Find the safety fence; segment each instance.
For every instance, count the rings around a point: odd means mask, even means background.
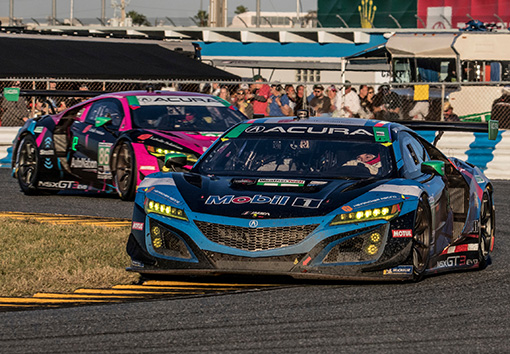
[[[18,87],[22,90],[42,90],[73,91],[86,89],[92,91],[109,92],[135,90],[144,90],[148,88],[178,91],[199,92],[217,95],[237,106],[249,117],[253,116],[252,102],[263,84],[267,84],[275,95],[288,95],[279,99],[283,103],[288,103],[291,109],[279,115],[295,115],[298,109],[307,109],[312,115],[351,116],[389,120],[468,121],[483,122],[492,119],[498,120],[501,131],[496,141],[487,143],[475,133],[447,134],[441,140],[439,146],[449,156],[455,156],[466,160],[482,168],[490,178],[510,179],[510,175],[506,169],[510,161],[510,129],[510,107],[510,83],[505,82],[493,83],[463,83],[405,84],[357,83],[341,84],[337,82],[323,82],[319,84],[294,82],[264,82],[244,81],[238,82],[174,81],[162,80],[144,81],[124,80],[110,81],[62,79],[4,80],[0,79],[0,92],[4,92],[4,88]],[[2,97],[0,107],[0,120],[2,127],[0,137],[0,166],[7,167],[11,157],[8,150],[15,135],[17,128],[23,124],[24,119],[49,112],[51,103],[56,111],[61,110],[74,104],[80,98],[66,97],[53,97],[49,100],[38,96],[21,96],[19,101],[8,101]],[[353,113],[357,101],[359,106],[358,111]]]
[[[405,84],[355,83],[346,85],[336,82],[307,83],[293,82],[267,82],[268,86],[276,88],[277,95],[287,95],[282,98],[292,108],[282,114],[294,115],[297,109],[306,109],[313,115],[352,116],[385,120],[404,120],[415,119],[433,121],[457,120],[466,121],[485,121],[491,118],[499,121],[500,129],[510,129],[510,83],[506,82]],[[0,92],[9,87],[18,87],[22,90],[46,90],[69,91],[84,90],[110,92],[145,89],[150,86],[156,89],[209,93],[217,95],[240,107],[248,116],[252,116],[252,104],[257,93],[261,92],[260,83],[253,82],[181,81],[157,80],[147,81],[125,80],[111,80],[107,81],[66,79],[12,79],[0,79]],[[26,96],[17,101],[8,101],[2,97],[0,105],[0,125],[5,126],[22,126],[23,119],[48,112],[50,103],[57,110],[61,110],[78,102],[77,98],[69,97],[53,97],[48,101],[42,97]]]
[[[318,84],[294,82],[267,82],[268,86],[274,86],[289,97],[289,104],[300,109],[309,109],[314,114],[329,114],[335,116],[346,116],[350,115],[343,107],[349,107],[353,101],[352,97],[357,95],[360,106],[352,115],[385,120],[397,120],[420,119],[432,121],[439,121],[459,118],[464,121],[484,121],[490,118],[498,120],[502,129],[510,129],[510,82],[458,83],[405,84],[357,83],[349,84],[352,89],[337,82],[322,82]],[[254,82],[226,82],[152,80],[153,81],[117,80],[102,81],[96,80],[54,79],[0,79],[0,93],[9,87],[18,87],[22,90],[45,90],[68,91],[84,90],[108,92],[136,90],[144,90],[151,86],[155,89],[196,92],[215,94],[235,104],[242,102],[242,94],[257,93],[261,86]],[[1,97],[0,112],[0,121],[3,126],[20,126],[23,122],[16,116],[31,117],[45,112],[45,100],[41,96],[21,97],[20,102],[11,102]],[[51,97],[57,109],[68,107],[77,102],[75,97]],[[315,95],[327,97],[326,103],[319,99],[317,103],[310,102]],[[314,88],[323,88],[317,92]],[[452,108],[448,113],[447,106]]]

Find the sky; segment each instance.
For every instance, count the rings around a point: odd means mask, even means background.
[[[209,4],[209,0],[125,0],[130,2],[127,7],[127,11],[135,11],[144,15],[149,18],[163,18],[167,16],[171,18],[185,18],[195,16],[202,5],[202,9],[208,11]],[[102,0],[56,0],[57,8],[57,19],[63,20],[70,17],[71,2],[73,2],[73,16],[76,18],[92,18],[101,17]],[[23,18],[25,23],[32,18],[41,19],[48,18],[52,13],[53,0],[12,0],[14,4],[14,17]],[[301,11],[317,10],[317,2],[318,0],[260,0],[261,11],[287,11],[296,12],[297,2],[300,1]],[[251,11],[256,11],[256,0],[228,0],[228,16],[232,17],[237,6],[242,5],[246,7]],[[10,0],[0,0],[0,17],[9,17]],[[112,0],[105,0],[105,5],[106,17],[109,18],[113,16]],[[120,4],[121,0],[114,0]]]

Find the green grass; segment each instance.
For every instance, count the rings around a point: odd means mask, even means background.
[[[130,231],[129,227],[114,228],[72,225],[53,225],[30,220],[21,221],[6,219],[0,219],[0,296],[30,296],[37,292],[71,292],[79,288],[108,288],[117,284],[130,284],[138,281],[139,275],[125,271],[125,267],[129,265],[129,258],[125,251],[126,242]]]

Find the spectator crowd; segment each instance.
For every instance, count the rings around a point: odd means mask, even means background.
[[[210,93],[224,99],[233,105],[250,118],[261,117],[297,116],[299,110],[306,110],[310,116],[346,117],[392,121],[407,120],[432,120],[459,121],[458,116],[453,113],[453,108],[447,100],[443,105],[432,106],[428,100],[414,100],[412,96],[406,98],[391,90],[389,85],[382,85],[377,88],[364,84],[354,87],[348,80],[345,84],[324,86],[320,84],[313,85],[313,89],[308,95],[304,85],[300,84],[295,86],[290,84],[284,85],[277,82],[269,83],[260,75],[255,75],[251,85],[246,83],[235,85],[233,89],[226,85],[212,85],[211,90],[207,86],[203,93]]]
[[[429,120],[460,121],[459,117],[454,112],[450,102],[435,102],[427,100],[414,100],[412,94],[400,95],[385,84],[376,87],[362,84],[354,86],[348,81],[338,85],[326,85],[318,84],[306,86],[302,84],[293,85],[289,84],[284,85],[278,82],[268,82],[260,75],[254,75],[252,83],[241,83],[189,85],[179,84],[178,89],[185,91],[199,91],[217,96],[236,107],[249,118],[264,117],[298,116],[305,110],[309,116],[349,117],[390,121],[407,120]],[[8,101],[3,97],[0,101],[0,126],[20,126],[29,118],[43,114],[61,111],[83,100],[83,98],[67,97],[27,98],[20,96],[18,102]],[[496,113],[509,110],[510,91],[508,88],[494,106]],[[50,79],[43,89],[56,90],[58,84]],[[20,88],[20,81],[6,82],[6,87]],[[87,90],[87,86],[74,83],[74,89]],[[21,82],[22,86],[30,85],[30,82]],[[32,87],[21,87],[25,89],[32,89]]]

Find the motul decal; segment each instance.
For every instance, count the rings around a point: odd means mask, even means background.
[[[407,230],[392,230],[392,236],[395,238],[409,238],[413,237],[411,228]]]
[[[137,230],[143,231],[144,227],[144,223],[138,222],[133,222],[132,225],[132,229]]]

